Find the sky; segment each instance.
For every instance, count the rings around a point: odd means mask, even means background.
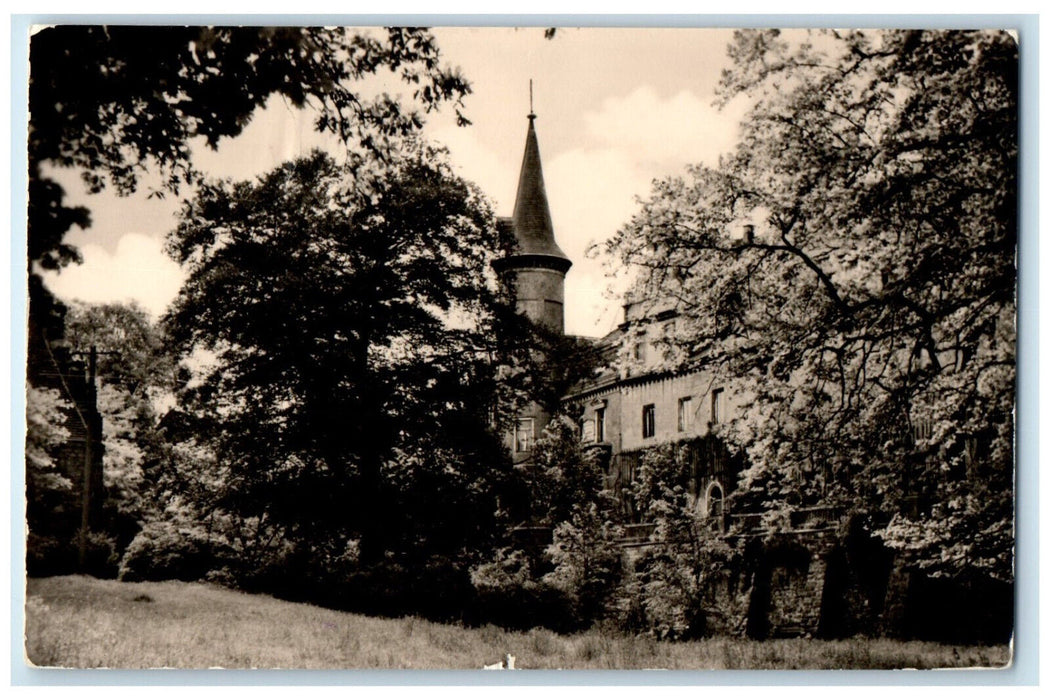
[[[428,137],[449,147],[451,161],[464,177],[477,183],[493,202],[497,215],[510,216],[526,134],[530,78],[541,158],[556,239],[573,263],[566,280],[566,333],[598,337],[612,329],[622,318],[619,296],[624,282],[609,279],[602,260],[586,256],[586,248],[613,235],[637,209],[637,198],[646,196],[654,179],[683,173],[687,164],[713,164],[734,146],[746,105],[740,99],[719,110],[713,103],[732,30],[678,29],[560,29],[549,41],[541,28],[438,28],[434,31],[445,62],[459,67],[474,89],[464,102],[470,127],[456,127],[451,109],[429,116],[425,131]],[[149,198],[147,181],[134,196],[119,198],[109,192],[87,195],[76,171],[52,171],[72,202],[89,207],[94,222],[86,231],[73,230],[66,239],[81,250],[85,263],[44,277],[59,298],[95,302],[135,300],[157,317],[176,295],[183,279],[182,270],[162,253],[165,234],[176,226],[179,197]],[[253,178],[316,147],[335,148],[335,144],[312,131],[312,114],[298,111],[276,97],[252,121],[239,137],[221,142],[216,152],[198,144],[193,148],[195,165],[210,177]]]

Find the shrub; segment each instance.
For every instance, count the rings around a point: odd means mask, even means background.
[[[640,627],[658,639],[692,639],[709,633],[715,628],[725,631],[736,626],[735,599],[728,596],[729,575],[739,556],[699,513],[682,482],[684,472],[684,454],[668,446],[647,451],[640,466],[638,478],[632,486],[632,495],[645,519],[654,524],[653,542],[636,562],[634,573],[626,586],[617,591],[617,600],[613,606],[616,617],[626,629],[635,630]],[[630,600],[628,596],[637,596],[637,604]]]
[[[473,568],[469,576],[477,595],[477,614],[481,621],[488,622],[510,629],[530,629],[534,627],[543,627],[560,632],[574,631],[580,628],[581,622],[577,615],[577,606],[567,593],[534,574],[534,563],[527,554],[519,550],[505,548],[498,551],[494,559]]]
[[[621,631],[630,634],[640,634],[648,631],[648,624],[646,619],[643,596],[642,584],[633,566],[626,566],[618,584],[611,592],[606,603],[606,614],[608,622]]]
[[[71,573],[75,571],[76,559],[76,553],[72,543],[66,538],[44,535],[30,531],[27,540],[26,560],[27,574],[31,577],[38,577],[51,576]]]
[[[82,566],[79,560],[79,537],[76,533],[71,538],[42,535],[30,532],[27,541],[27,574],[32,577],[54,576],[77,572],[88,574],[97,578],[112,578],[117,575],[119,559],[115,541],[105,533],[89,531],[85,543],[85,558]]]
[[[543,582],[562,592],[573,605],[576,619],[582,624],[587,626],[605,617],[609,596],[623,574],[622,553],[616,542],[618,531],[612,524],[602,518],[597,505],[593,502],[574,509],[571,520],[557,525],[554,530],[553,542],[546,552],[554,566],[553,570],[542,578]]]
[[[175,579],[186,581],[194,581],[203,578],[216,562],[205,536],[192,528],[181,528],[169,521],[160,520],[147,523],[131,542],[123,556],[119,568],[119,578],[126,581],[155,581]]]
[[[665,640],[691,639],[701,636],[706,629],[702,600],[703,596],[700,584],[689,562],[665,552],[645,556],[639,564],[638,573],[641,584],[642,609],[647,631],[658,639]]]
[[[241,588],[240,582],[237,577],[228,566],[222,566],[217,568],[209,570],[203,578],[205,582],[219,586],[232,589],[237,589]]]
[[[318,597],[311,598],[329,607],[385,616],[400,616],[411,615],[438,621],[460,621],[475,605],[475,593],[469,578],[469,566],[457,558],[437,555],[418,559],[411,559],[403,556],[387,556],[384,560],[368,565],[353,564],[337,576],[328,577],[323,588],[316,591]]]
[[[99,532],[87,532],[85,559],[83,572],[98,578],[115,578],[118,573],[120,559],[115,539],[107,534]]]

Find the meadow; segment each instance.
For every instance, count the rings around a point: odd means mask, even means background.
[[[760,641],[718,638],[689,642],[667,642],[598,630],[562,636],[541,628],[519,633],[490,626],[471,628],[408,617],[396,619],[371,617],[242,593],[207,584],[174,582],[130,583],[79,576],[29,579],[26,602],[26,654],[32,664],[45,667],[107,668],[458,669],[479,669],[513,653],[519,669],[871,669],[1001,667],[1010,662],[1008,646],[956,646],[927,642],[874,639],[822,640],[792,639]]]

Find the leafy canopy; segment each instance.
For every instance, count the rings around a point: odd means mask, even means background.
[[[177,362],[155,322],[136,304],[76,304],[70,305],[66,320],[66,340],[76,352],[86,355],[92,347],[97,348],[96,404],[102,420],[103,480],[106,494],[99,528],[116,536],[118,544],[125,545],[140,527],[143,520],[164,501],[157,496],[163,481],[153,468],[157,451],[161,449],[158,427],[159,415],[170,405],[178,378]]]
[[[59,26],[44,28],[32,36],[30,45],[29,132],[30,199],[29,260],[52,270],[80,259],[76,250],[61,240],[73,224],[85,228],[91,223],[87,209],[64,206],[62,188],[39,170],[42,164],[79,168],[93,192],[112,185],[120,195],[133,192],[146,172],[158,172],[163,178],[162,194],[200,179],[191,162],[191,144],[198,138],[214,149],[221,138],[237,136],[272,95],[279,95],[296,107],[310,106],[318,109],[317,129],[333,133],[347,144],[361,143],[381,151],[392,138],[416,131],[423,121],[420,113],[451,101],[462,124],[467,122],[460,109],[470,86],[456,71],[441,65],[439,50],[428,30],[417,28],[362,30],[340,27],[213,27]],[[411,88],[414,104],[404,105],[386,93],[367,99],[354,85],[367,77],[390,75]]]
[[[652,196],[607,247],[622,263],[642,269],[637,294],[650,299],[674,299],[682,316],[673,366],[683,369],[707,368],[722,375],[748,405],[727,434],[750,458],[739,502],[744,508],[771,509],[820,503],[868,512],[876,529],[909,560],[936,574],[975,570],[1008,580],[1011,575],[1017,189],[1017,46],[1006,32],[834,31],[793,33],[739,31],[729,51],[734,64],[721,79],[723,100],[745,93],[754,101],[738,149],[715,168],[697,167],[656,184]]]
[[[441,153],[409,141],[398,155],[381,161],[365,151],[352,165],[340,165],[321,152],[282,166],[257,181],[206,183],[185,210],[167,245],[190,274],[165,322],[184,356],[206,358],[181,395],[181,410],[222,468],[223,507],[242,514],[267,517],[293,532],[360,538],[363,558],[397,547],[412,548],[431,535],[450,547],[461,544],[474,519],[496,512],[494,486],[503,452],[490,426],[492,411],[503,405],[496,373],[503,352],[499,324],[510,313],[500,304],[490,262],[511,243],[499,240],[492,215],[477,190],[452,173]]]

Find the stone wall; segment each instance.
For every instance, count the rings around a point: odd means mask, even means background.
[[[743,566],[747,569],[751,584],[746,596],[747,602],[745,629],[747,636],[758,639],[792,636],[815,636],[819,630],[826,569],[825,553],[827,546],[825,539],[819,536],[806,537],[783,535],[767,541],[754,540],[746,546]]]
[[[881,633],[884,629],[882,614],[889,585],[891,559],[885,551],[879,556],[872,544],[840,533],[835,527],[786,532],[773,536],[754,536],[741,544],[743,555],[735,567],[725,573],[725,581],[719,588],[721,600],[717,601],[709,622],[710,633],[742,633],[757,639],[800,636],[828,638]]]
[[[856,526],[784,533],[770,538],[755,537],[744,546],[744,555],[735,570],[726,572],[721,599],[709,619],[709,632],[731,634],[740,632],[757,639],[794,636],[838,638],[860,635],[933,640],[957,643],[1006,643],[1013,630],[1013,588],[1009,583],[973,578],[932,578],[904,566],[886,547]]]
[[[859,635],[932,640],[955,643],[1005,643],[1011,638],[1013,618],[1013,590],[1009,584],[985,580],[933,579],[903,566],[880,542],[856,525],[806,529],[774,535],[735,536],[728,538],[741,552],[713,584],[714,595],[705,608],[701,628],[708,635],[745,636],[756,639],[791,637],[844,638]],[[655,544],[651,524],[630,527],[622,544],[624,566],[634,567]],[[520,528],[514,532],[516,544],[540,559],[550,540],[551,528]]]

